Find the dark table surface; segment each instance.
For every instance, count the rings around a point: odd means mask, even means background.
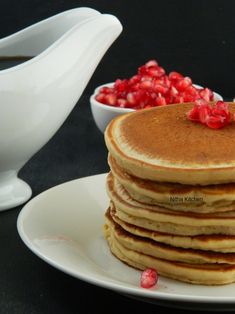
[[[233,97],[233,85],[229,71],[235,64],[233,60],[235,41],[229,37],[234,29],[233,24],[234,18],[230,9],[231,1],[212,1],[216,8],[213,12],[218,19],[225,14],[224,19],[218,21],[220,25],[227,21],[224,27],[224,33],[218,29],[218,41],[213,48],[218,50],[213,55],[213,51],[201,49],[209,46],[204,36],[197,51],[195,41],[190,42],[190,32],[197,28],[195,21],[190,25],[190,17],[195,17],[198,7],[204,10],[201,19],[205,20],[205,1],[192,2],[191,15],[186,14],[186,27],[190,28],[188,32],[186,28],[186,36],[179,37],[169,44],[164,36],[160,35],[159,40],[160,44],[149,35],[149,31],[159,28],[162,33],[167,20],[168,29],[180,34],[184,25],[182,21],[172,21],[171,8],[173,11],[176,1],[164,1],[164,5],[157,1],[144,1],[148,7],[147,12],[142,10],[141,5],[133,1],[128,2],[132,10],[127,8],[126,1],[35,1],[28,1],[2,1],[0,5],[2,25],[0,34],[4,36],[53,14],[73,7],[86,5],[107,12],[115,13],[121,20],[124,25],[124,32],[119,42],[115,43],[102,61],[82,96],[65,122],[56,134],[21,170],[19,176],[31,185],[34,196],[58,184],[71,180],[108,171],[108,166],[106,161],[107,153],[104,143],[103,135],[94,124],[89,105],[89,97],[95,86],[112,80],[117,77],[127,76],[134,72],[137,66],[151,58],[159,56],[166,68],[177,69],[181,71],[188,69],[190,76],[195,77],[197,83],[209,82],[209,86],[229,99]],[[133,311],[141,313],[165,313],[167,308],[135,300],[106,289],[95,286],[69,276],[47,264],[36,256],[24,245],[17,232],[16,224],[17,218],[22,206],[0,213],[0,244],[1,248],[0,269],[0,313],[20,314],[79,313],[109,312],[114,309],[119,313],[126,311]],[[227,61],[218,59],[218,75],[216,75],[210,58],[223,57]],[[134,8],[138,14],[142,13],[143,19],[136,20],[134,14]],[[208,62],[200,62],[200,56],[203,51]],[[174,309],[174,313],[186,313],[190,311]],[[172,50],[175,46],[174,62],[172,62]],[[158,24],[159,5],[162,13]],[[155,16],[150,7],[155,4]],[[187,2],[181,1],[183,11]],[[143,46],[145,42],[143,36],[147,36],[147,45]],[[210,23],[217,21],[209,18]],[[205,28],[200,22],[198,27]],[[125,32],[126,25],[130,31]],[[148,13],[152,19],[148,21]],[[217,28],[213,26],[208,30]],[[165,35],[170,35],[168,30]],[[212,31],[211,35],[216,36]]]

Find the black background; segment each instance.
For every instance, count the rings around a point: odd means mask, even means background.
[[[235,70],[234,54],[235,50],[235,2],[231,0],[200,0],[196,1],[180,0],[176,1],[172,0],[161,1],[157,0],[141,0],[137,1],[127,0],[112,1],[108,0],[88,0],[84,1],[74,0],[56,0],[52,1],[32,0],[1,0],[0,5],[1,22],[0,36],[6,35],[56,13],[79,6],[88,6],[104,12],[115,14],[120,20],[124,28],[123,33],[105,56],[89,85],[94,88],[96,82],[107,82],[112,81],[118,77],[126,77],[133,74],[138,66],[150,59],[156,59],[168,71],[177,70],[191,77],[197,83],[211,88],[217,91],[227,98],[235,96],[233,77]]]
[[[3,37],[43,19],[67,9],[83,6],[91,7],[107,13],[115,14],[120,20],[124,28],[123,32],[104,57],[75,108],[57,133],[21,170],[20,176],[32,186],[34,196],[52,186],[73,179],[108,171],[103,136],[94,125],[89,106],[89,96],[97,85],[134,74],[138,66],[154,57],[167,71],[176,70],[191,77],[195,83],[209,87],[223,95],[227,99],[232,99],[235,95],[233,76],[235,72],[234,52],[235,48],[235,1],[204,0],[192,1],[150,1],[146,0],[132,1],[128,0],[116,1],[86,1],[64,0],[45,1],[33,0],[0,0],[0,37]],[[107,313],[114,310],[118,312],[127,311],[142,313],[164,313],[167,309],[133,300],[115,293],[83,282],[66,275],[43,262],[26,248],[19,237],[16,228],[16,221],[21,207],[0,213],[0,245],[1,249],[0,268],[0,313],[33,313],[87,313],[102,312]],[[182,310],[174,310],[175,313],[187,313]]]

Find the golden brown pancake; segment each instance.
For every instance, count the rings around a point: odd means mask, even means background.
[[[164,233],[153,231],[125,222],[119,218],[116,214],[115,208],[109,208],[106,214],[108,217],[111,216],[113,220],[125,230],[130,233],[137,236],[153,240],[157,242],[168,244],[172,246],[179,247],[187,249],[187,248],[199,250],[208,250],[217,252],[228,253],[235,253],[235,236],[223,235],[205,235],[191,236],[173,235],[168,233]]]
[[[160,182],[148,180],[145,180],[129,174],[122,169],[117,163],[113,157],[109,153],[108,161],[112,173],[115,177],[124,187],[126,191],[130,194],[132,198],[140,202],[148,204],[153,204],[175,210],[189,211],[201,213],[219,212],[235,210],[235,183],[221,184],[217,185],[201,186],[185,185],[176,183]]]
[[[192,104],[176,104],[178,105],[164,106],[155,108],[148,110],[144,110],[120,116],[114,119],[108,126],[105,132],[105,140],[109,151],[121,168],[130,174],[141,178],[146,179],[164,182],[173,182],[192,185],[201,185],[218,184],[235,182],[235,122],[221,129],[217,130],[211,129],[200,123],[195,123],[187,119],[186,114],[192,107]],[[230,112],[235,113],[235,103],[229,103]]]
[[[201,250],[189,249],[182,248],[176,247],[162,243],[146,238],[140,237],[128,232],[119,225],[113,220],[111,214],[110,216],[108,211],[106,214],[106,224],[108,224],[112,230],[113,236],[125,247],[132,250],[148,255],[155,257],[173,261],[189,263],[197,264],[212,263],[220,263],[235,264],[235,253],[225,253]]]
[[[187,248],[199,250],[206,250],[225,253],[235,253],[235,236],[231,235],[216,234],[210,235],[187,236],[179,235],[174,235],[167,233],[156,231],[149,230],[144,228],[133,225],[122,220],[116,215],[115,207],[110,206],[106,214],[111,216],[113,220],[125,230],[135,235],[150,239],[159,242],[171,245],[172,246],[181,247],[187,249]]]
[[[179,235],[189,235],[191,236],[203,234],[224,234],[235,235],[235,212],[233,211],[218,213],[211,213],[203,214],[188,212],[175,211],[160,207],[156,205],[146,205],[132,199],[130,196],[116,179],[110,173],[107,178],[107,192],[114,205],[118,217],[128,223],[142,227],[150,230],[169,233]]]
[[[108,221],[104,228],[104,235],[109,245],[111,251],[117,258],[131,266],[141,270],[143,270],[150,267],[156,269],[160,275],[178,280],[195,284],[212,285],[219,285],[231,283],[235,281],[235,265],[231,264],[224,263],[220,264],[218,263],[210,264],[212,263],[197,264],[178,262],[155,257],[147,254],[141,253],[129,248],[125,247],[114,235],[112,226],[111,228]]]

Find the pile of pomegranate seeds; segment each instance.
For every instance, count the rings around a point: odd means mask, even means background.
[[[222,101],[217,101],[213,106],[206,101],[202,100],[196,100],[194,106],[187,114],[188,119],[204,124],[211,128],[216,129],[222,128],[223,127],[229,124],[231,119],[231,114],[229,111],[228,104]]]
[[[158,279],[158,275],[156,270],[151,268],[148,268],[142,272],[141,277],[141,287],[144,288],[150,288],[154,286],[157,283]]]
[[[124,108],[140,109],[172,104],[187,102],[193,102],[198,99],[203,99],[207,101],[213,101],[213,92],[208,88],[199,89],[192,85],[192,81],[189,77],[185,77],[181,74],[177,72],[170,72],[168,76],[162,67],[158,65],[157,60],[151,60],[139,68],[137,74],[128,79],[117,79],[112,87],[108,87],[106,86],[101,88],[95,98],[99,102],[107,105]]]

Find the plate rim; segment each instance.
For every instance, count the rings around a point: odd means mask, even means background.
[[[16,224],[18,233],[21,239],[28,249],[45,262],[57,269],[73,277],[84,281],[97,286],[105,288],[124,294],[128,294],[133,295],[139,297],[147,298],[156,300],[165,300],[177,302],[191,303],[210,304],[221,304],[228,305],[235,304],[235,297],[229,296],[217,297],[219,296],[205,296],[178,294],[174,294],[157,290],[152,290],[144,289],[140,287],[129,287],[115,279],[115,282],[111,282],[107,280],[103,280],[99,278],[93,279],[91,276],[85,275],[81,272],[74,271],[70,270],[59,263],[55,261],[51,258],[45,255],[37,248],[33,244],[29,239],[23,228],[23,220],[26,215],[30,212],[32,206],[39,200],[44,198],[46,194],[48,194],[55,190],[67,185],[71,184],[75,184],[78,182],[89,180],[100,177],[102,179],[106,177],[108,172],[87,176],[71,180],[65,182],[54,186],[42,192],[35,196],[23,206],[19,214],[18,215]],[[192,284],[187,284],[190,286]]]

